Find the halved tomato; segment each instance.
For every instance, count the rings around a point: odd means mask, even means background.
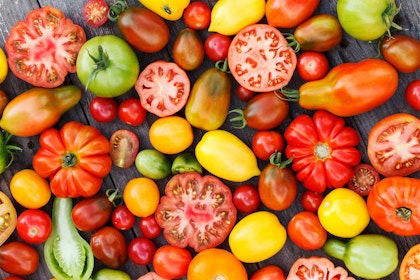
[[[17,212],[10,199],[4,192],[0,191],[0,205],[1,209],[0,214],[0,245],[1,245],[11,236],[15,229],[17,224]]]
[[[406,254],[405,254],[400,266],[399,273],[399,279],[404,280],[410,280],[419,279],[420,275],[420,268],[418,264],[418,260],[420,259],[420,243],[412,246]]]
[[[367,163],[361,163],[353,168],[354,172],[352,179],[347,184],[348,188],[356,192],[362,196],[367,196],[374,186],[379,182],[380,178],[379,174],[373,166]]]
[[[83,15],[86,22],[90,25],[96,27],[103,25],[108,19],[108,14],[109,8],[107,3],[103,0],[88,0],[84,6],[83,9]]]

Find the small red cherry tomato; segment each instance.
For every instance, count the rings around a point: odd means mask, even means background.
[[[236,188],[233,193],[233,202],[236,208],[240,211],[244,213],[251,213],[256,211],[260,205],[261,203],[258,190],[255,186],[249,184],[245,184]]]
[[[327,58],[325,54],[320,52],[310,51],[305,51],[298,56],[297,65],[297,70],[300,77],[305,81],[312,81],[321,79],[327,75],[329,68],[329,63]]]
[[[171,245],[164,245],[157,249],[153,258],[153,266],[157,274],[163,277],[171,279],[177,279],[183,277],[187,275],[188,267],[192,259],[192,256],[189,250],[185,248],[182,248]]]
[[[198,30],[206,29],[210,24],[211,18],[211,8],[206,3],[199,1],[195,2],[191,2],[184,11],[183,16],[184,21],[187,26],[193,29]]]
[[[133,239],[129,242],[128,249],[128,256],[131,261],[135,264],[140,265],[147,265],[151,263],[152,263],[154,254],[155,254],[156,250],[156,245],[149,239],[145,237],[137,237]]]
[[[301,198],[301,203],[304,210],[310,212],[317,213],[319,207],[324,197],[324,194],[309,190],[306,190],[303,194]]]
[[[50,217],[45,211],[38,209],[26,209],[18,216],[16,228],[19,235],[24,241],[29,243],[36,244],[42,243],[46,241],[50,235],[52,230],[52,222]]]
[[[101,122],[109,122],[113,120],[117,117],[118,111],[118,105],[115,99],[111,98],[107,98],[95,96],[91,101],[90,104],[90,112],[92,116],[96,121]]]
[[[296,214],[290,221],[288,225],[287,230],[288,235],[293,242],[295,244],[299,247],[306,250],[316,250],[322,248],[326,241],[328,236],[327,232],[321,224],[318,217],[315,213],[305,211]]]
[[[353,168],[354,174],[348,184],[348,188],[354,191],[362,196],[367,196],[372,189],[380,180],[380,176],[376,169],[372,165],[365,163],[361,163]]]
[[[217,33],[213,33],[207,37],[204,43],[204,47],[205,53],[208,58],[214,62],[218,62],[217,61],[226,59],[228,54],[229,47],[232,41],[232,38],[226,35],[224,35]]]
[[[407,86],[405,90],[405,98],[407,102],[410,106],[416,110],[420,110],[420,79],[416,80],[414,80],[410,82]]]
[[[264,160],[268,160],[274,152],[284,152],[285,143],[284,138],[281,133],[273,130],[260,130],[262,131],[257,131],[254,135],[252,139],[252,149],[254,153],[259,159]]]
[[[135,216],[127,207],[126,205],[120,205],[116,207],[112,213],[111,220],[114,227],[120,230],[127,230],[131,228],[134,225],[136,217]]]
[[[162,229],[159,225],[156,220],[155,215],[151,215],[149,216],[140,218],[139,225],[140,230],[144,237],[151,239],[158,237],[161,233]]]
[[[268,265],[264,267],[263,267],[258,270],[251,276],[250,280],[285,280],[286,278],[282,269],[279,267],[275,265]]]
[[[119,105],[118,112],[118,116],[122,122],[123,122],[132,126],[137,126],[141,124],[145,121],[147,113],[147,112],[143,107],[141,104],[140,100],[136,98],[129,98],[125,100]]]
[[[236,94],[237,96],[240,100],[245,102],[249,100],[253,97],[254,97],[256,93],[255,92],[250,90],[246,88],[241,85],[238,84],[236,91]]]

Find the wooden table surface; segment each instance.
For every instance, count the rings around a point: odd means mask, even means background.
[[[85,31],[88,39],[98,35],[109,34],[120,34],[114,22],[109,22],[99,28],[89,27],[84,21],[82,15],[82,9],[86,0],[73,0],[69,1],[55,0],[0,0],[0,47],[4,48],[4,44],[10,30],[15,23],[26,18],[27,13],[33,9],[49,5],[60,9],[77,24],[81,25]],[[398,90],[389,101],[376,109],[358,116],[346,118],[347,123],[358,130],[362,140],[358,147],[362,153],[362,162],[369,162],[366,152],[367,142],[367,137],[371,127],[378,121],[389,114],[400,112],[411,113],[420,117],[420,113],[409,107],[404,98],[404,89],[410,81],[420,78],[420,71],[410,74],[400,74]],[[89,103],[93,96],[91,93],[84,93],[80,103],[63,116],[57,124],[59,128],[67,121],[74,120],[97,127],[105,136],[110,137],[115,130],[124,128],[131,129],[140,137],[141,149],[151,148],[148,138],[148,127],[157,118],[149,114],[146,122],[137,127],[130,127],[117,120],[111,123],[104,124],[94,121],[89,112]],[[337,47],[326,53],[331,66],[350,61],[354,62],[377,55],[376,43],[358,41],[345,34],[342,43]],[[9,183],[14,173],[25,168],[32,168],[31,161],[34,154],[38,149],[38,136],[32,137],[15,137],[11,140],[19,145],[24,149],[7,171],[0,175],[0,189],[10,196]],[[326,256],[321,250],[313,251],[307,251],[300,249],[288,239],[283,249],[273,257],[261,263],[245,265],[250,276],[257,268],[269,264],[277,264],[287,273],[293,263],[298,257],[315,255]],[[420,2],[416,0],[402,1],[402,8],[395,21],[406,29],[402,33],[410,34],[420,40]],[[171,61],[171,49],[176,34],[186,27],[182,19],[175,22],[168,22],[172,36],[167,47],[157,54],[147,54],[137,51],[142,70],[151,62],[162,59]],[[122,190],[127,182],[132,178],[141,176],[133,165],[127,169],[113,167],[111,173],[105,178],[103,188],[116,187]],[[371,221],[364,233],[381,233],[389,236],[398,243],[400,260],[411,246],[420,242],[420,236],[408,237],[400,237],[392,234],[388,234],[381,230]],[[18,79],[10,71],[7,79],[0,87],[11,98],[31,88],[31,85]],[[300,184],[299,194],[294,204],[284,211],[276,212],[283,225],[287,225],[292,216],[302,210],[299,200],[304,189]],[[25,278],[27,279],[49,279],[51,275],[43,260],[42,245],[37,245],[40,255],[40,265],[36,273]],[[153,268],[146,266],[137,266],[128,261],[122,269],[126,271],[135,279]],[[336,0],[322,0],[316,12],[336,15]],[[291,109],[289,117],[278,129],[282,132],[292,119],[303,112],[312,113],[303,110],[296,104],[291,104]],[[247,128],[242,130],[234,130],[234,133],[249,145],[255,130]],[[199,69],[189,73],[192,84],[205,69],[213,66],[207,59]],[[127,241],[140,234],[137,225],[128,231],[124,232]],[[75,74],[69,74],[65,83],[77,85],[83,87]],[[230,108],[243,108],[244,104],[234,95]],[[303,82],[295,75],[289,85],[290,88],[297,88]],[[129,97],[138,97],[134,89],[116,99],[121,101]],[[135,0],[126,0],[128,6],[140,6],[141,4]],[[201,138],[203,132],[196,130],[194,144]],[[398,267],[397,270],[385,279],[398,279]],[[158,246],[166,243],[162,236],[155,240]],[[229,123],[225,122],[221,129],[233,131]],[[199,31],[203,41],[208,35],[208,31]],[[162,190],[167,180],[159,180],[158,183]],[[225,181],[227,185],[233,188],[239,184]],[[50,212],[52,201],[43,208]],[[9,240],[19,239],[16,231]],[[213,8],[215,0],[205,0]],[[24,209],[15,202],[16,209],[20,212]],[[4,279],[8,274],[0,271],[0,277]],[[257,178],[253,178],[248,183],[257,184]],[[99,269],[102,265],[96,261],[95,270]],[[335,264],[343,266],[342,262],[333,259]],[[259,162],[260,167],[265,166],[266,162]],[[418,172],[412,177],[420,177]],[[227,248],[226,242],[220,246]],[[82,234],[88,239],[88,234]],[[192,146],[189,150],[194,151]]]

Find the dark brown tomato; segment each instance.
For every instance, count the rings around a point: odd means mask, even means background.
[[[378,172],[372,165],[365,163],[361,163],[353,168],[354,174],[352,178],[348,184],[348,188],[356,192],[362,196],[367,196],[372,189],[380,180],[380,176]]]
[[[205,56],[203,43],[197,31],[193,29],[189,28],[185,28],[179,32],[175,40],[172,51],[174,61],[182,68],[185,70],[190,71],[197,69],[203,62]]]
[[[114,165],[123,168],[128,168],[134,163],[139,150],[139,140],[136,134],[131,131],[123,129],[121,129],[114,132],[110,138],[110,156]]]
[[[417,71],[420,67],[420,41],[410,36],[405,35],[401,34],[396,34],[391,37],[386,37],[381,41],[380,46],[380,50],[383,58],[396,68],[399,72],[409,73]]]

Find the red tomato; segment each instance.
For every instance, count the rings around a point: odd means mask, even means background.
[[[120,205],[116,207],[112,213],[111,217],[111,221],[114,227],[120,230],[127,230],[133,227],[134,224],[136,219],[134,214],[130,212],[126,205]]]
[[[380,43],[380,51],[384,59],[394,66],[398,71],[406,73],[411,73],[417,71],[420,67],[420,41],[410,36],[401,34],[395,34],[390,37],[385,37]]]
[[[37,250],[31,246],[25,243],[18,241],[13,241],[8,243],[1,245],[0,248],[0,269],[7,273],[22,276],[29,275],[33,273],[37,270],[39,263],[39,256]]]
[[[233,76],[238,83],[248,89],[257,92],[266,92],[278,90],[288,84],[291,79],[296,67],[297,60],[295,52],[291,47],[288,47],[288,43],[281,33],[278,29],[267,24],[253,24],[244,28],[236,34],[229,48],[228,57],[229,68]]]
[[[251,276],[250,280],[285,280],[286,278],[284,273],[282,269],[279,267],[275,265],[268,265],[259,269]]]
[[[84,6],[83,9],[83,16],[86,22],[90,25],[96,27],[103,25],[108,19],[108,14],[109,8],[107,3],[103,0],[88,0]]]
[[[236,221],[237,213],[236,209],[232,201],[232,193],[229,187],[216,177],[211,175],[201,176],[197,171],[174,175],[165,186],[165,195],[161,197],[160,202],[155,212],[157,222],[163,229],[164,236],[169,244],[179,247],[191,246],[194,250],[198,252],[208,248],[212,248],[222,243],[226,238],[232,229]],[[215,201],[215,197],[222,198]],[[182,209],[178,205],[183,205]]]
[[[328,72],[329,68],[329,63],[327,58],[325,54],[320,52],[310,51],[305,51],[298,56],[297,65],[297,70],[300,77],[305,81],[312,81],[321,79],[325,77]]]
[[[65,17],[65,14],[60,10],[51,6],[46,6],[41,8],[33,10],[28,13],[25,21],[20,21],[13,26],[10,31],[5,43],[5,48],[8,55],[8,65],[11,71],[19,78],[37,87],[51,88],[55,88],[63,83],[68,72],[76,73],[76,59],[64,59],[68,57],[76,58],[81,47],[86,41],[86,35],[82,27],[73,23],[71,19]],[[47,32],[39,32],[40,28],[42,30],[50,30]],[[63,54],[58,56],[55,54]]]
[[[27,209],[22,212],[18,217],[17,222],[16,229],[19,235],[24,241],[29,243],[36,244],[42,243],[46,241],[50,235],[52,230],[52,224],[51,217],[45,211],[38,209]]]
[[[140,218],[139,225],[140,230],[144,237],[151,239],[158,237],[161,233],[162,229],[159,225],[156,220],[155,215],[151,215],[149,216]]]
[[[157,274],[163,277],[173,279],[177,279],[183,277],[187,275],[188,267],[192,259],[191,253],[185,248],[181,248],[170,245],[163,245],[157,249],[154,255],[153,260],[153,266]]]
[[[233,202],[236,208],[240,211],[244,213],[251,213],[256,211],[259,207],[261,203],[258,190],[254,185],[245,184],[238,187],[234,190],[233,195]]]
[[[260,130],[255,133],[252,139],[252,149],[254,153],[259,159],[264,160],[268,160],[273,153],[278,152],[283,152],[284,150],[285,142],[283,137],[281,133],[277,131],[271,130]]]
[[[193,29],[198,30],[206,29],[210,24],[211,18],[211,9],[208,4],[205,3],[200,1],[196,1],[198,2],[191,2],[184,11],[183,14],[183,19],[187,26]]]
[[[287,229],[288,235],[294,244],[303,249],[308,250],[314,250],[321,249],[327,240],[328,234],[321,224],[318,217],[316,213],[304,211],[306,212],[300,212],[293,216],[288,225]]]
[[[266,9],[265,13],[268,23],[269,24],[275,27],[284,28],[294,28],[307,19],[314,13],[317,8],[319,4],[319,0],[295,1],[297,0],[268,0],[266,4]]]
[[[322,200],[324,199],[324,195],[321,193],[315,192],[310,190],[306,190],[303,194],[301,198],[301,203],[304,210],[310,212],[317,213],[318,209],[321,204]]]
[[[121,121],[132,126],[137,126],[141,124],[145,121],[147,113],[147,112],[142,105],[139,99],[135,98],[129,98],[121,102],[118,108],[118,116]]]
[[[3,279],[5,280],[26,280],[24,278],[17,276],[8,276]]]
[[[139,277],[137,280],[172,280],[170,279],[169,279],[165,277],[165,278],[160,276],[156,273],[152,271],[149,272],[144,275]]]
[[[249,100],[253,97],[254,97],[256,93],[253,91],[249,90],[244,87],[240,85],[238,85],[236,89],[236,94],[237,96],[240,100],[245,102]]]
[[[118,113],[118,105],[115,99],[111,98],[107,98],[95,96],[92,100],[91,100],[89,109],[92,116],[96,121],[101,122],[110,122],[116,118]]]
[[[316,279],[319,280],[333,280],[337,279],[344,280],[354,280],[354,278],[349,276],[347,270],[339,266],[335,267],[334,263],[327,258],[315,256],[311,256],[313,257],[305,258],[303,257],[296,259],[289,271],[287,279],[290,280]]]
[[[206,56],[212,61],[215,62],[222,60],[224,60],[227,58],[228,54],[229,47],[232,41],[232,38],[226,35],[221,34],[217,33],[212,33],[205,39],[204,44],[204,48]]]
[[[160,117],[169,116],[174,114],[182,109],[186,103],[190,92],[190,81],[186,72],[175,63],[161,60],[150,63],[142,72],[141,72],[135,86],[136,91],[139,95],[142,106],[148,111]]]
[[[348,184],[348,188],[354,191],[362,196],[367,196],[373,187],[379,182],[380,178],[379,174],[372,165],[365,163],[361,163],[353,168],[354,174],[352,178]]]
[[[414,80],[410,82],[407,86],[405,90],[405,98],[407,102],[410,106],[416,110],[420,111],[420,79],[418,80]]]
[[[152,263],[154,255],[156,251],[156,245],[149,239],[145,237],[135,237],[135,238],[131,240],[128,246],[128,256],[129,258],[134,264],[139,265],[147,265],[151,263]]]
[[[183,69],[187,71],[191,71],[196,69],[201,66],[204,60],[205,54],[204,48],[199,32],[191,28],[185,28],[179,32],[175,39],[172,50],[172,56],[175,63]]]
[[[394,176],[406,176],[420,170],[420,161],[416,159],[418,156],[416,151],[420,137],[418,130],[420,126],[420,121],[416,116],[405,113],[396,113],[388,116],[379,121],[372,127],[368,137],[368,145],[367,149],[370,162],[375,169],[381,174],[387,177]]]
[[[130,167],[134,163],[139,150],[139,145],[140,145],[138,137],[135,133],[129,130],[123,129],[119,129],[112,134],[110,138],[110,151],[109,153],[111,158],[114,165],[122,168],[126,168]]]

